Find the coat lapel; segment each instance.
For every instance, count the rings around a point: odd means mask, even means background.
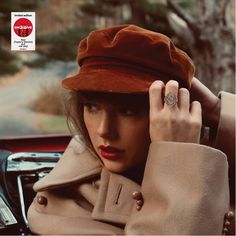
[[[80,142],[76,136],[71,141],[65,152],[49,175],[46,176],[34,184],[34,190],[38,192],[38,191],[42,191],[55,188],[64,187],[70,185],[74,183],[79,183],[96,176],[99,176],[102,168],[103,167],[99,159],[89,152],[87,148]]]
[[[98,177],[97,184],[98,192],[94,204],[91,217],[96,220],[118,224],[125,225],[134,205],[134,201],[132,198],[133,191],[140,191],[140,186],[131,180],[121,175],[109,172],[101,163],[98,158],[93,155],[74,137],[70,143],[65,152],[52,171],[46,176],[34,184],[34,190],[38,192],[65,187],[75,184],[79,187],[82,192],[80,193],[87,199],[87,195],[82,191],[85,186],[83,185],[92,185],[86,187],[93,188],[93,181],[89,184],[88,180],[94,179],[94,177]]]
[[[104,168],[101,174],[101,180],[97,200],[92,213],[92,218],[98,220],[121,224],[126,224],[127,220],[130,215],[135,202],[132,198],[132,192],[140,190],[140,186],[131,180],[120,175],[110,172]]]

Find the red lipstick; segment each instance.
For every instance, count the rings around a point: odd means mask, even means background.
[[[115,147],[109,146],[100,145],[99,148],[101,151],[101,156],[105,158],[106,159],[112,160],[113,159],[119,158],[120,154],[124,152],[124,151],[125,150],[121,149]]]

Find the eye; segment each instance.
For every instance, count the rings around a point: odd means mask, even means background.
[[[89,112],[92,113],[93,113],[97,112],[101,110],[101,105],[100,105],[96,103],[90,102],[88,102],[84,104],[85,109]]]
[[[119,110],[120,113],[125,116],[134,116],[138,114],[139,113],[137,109],[132,108],[128,107],[121,107]]]

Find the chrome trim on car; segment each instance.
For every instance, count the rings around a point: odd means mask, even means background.
[[[28,227],[28,221],[26,215],[26,210],[24,200],[23,188],[21,179],[22,177],[23,176],[19,175],[17,177],[17,183],[19,195],[20,201],[21,211],[24,222]]]
[[[51,169],[53,169],[58,161],[62,155],[62,153],[56,152],[20,152],[14,153],[9,155],[7,159],[7,173],[9,174],[16,175],[17,180],[17,184],[20,202],[21,212],[26,227],[28,227],[28,222],[26,212],[23,184],[25,178],[29,178],[32,177],[37,176],[37,180],[45,176],[49,173]],[[0,225],[3,225],[2,218],[0,221]],[[2,214],[2,208],[1,211]]]
[[[62,153],[50,153],[30,152],[20,152],[18,153],[14,153],[10,155],[9,155],[7,163],[7,172],[34,172],[43,171],[54,168],[54,167],[56,163],[62,155]]]
[[[0,229],[3,228],[8,227],[6,226],[17,224],[17,220],[16,219],[9,208],[8,207],[2,198],[1,196],[0,198]]]

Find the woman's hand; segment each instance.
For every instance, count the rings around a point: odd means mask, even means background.
[[[216,96],[203,84],[196,78],[194,77],[192,81],[190,93],[191,93],[191,100],[196,100],[200,102],[202,107],[203,119],[203,123],[208,126],[212,128],[217,128],[218,126],[221,106],[220,99]]]
[[[201,107],[199,102],[195,101],[190,104],[190,98],[189,91],[184,88],[179,88],[178,82],[173,80],[169,81],[166,85],[161,81],[157,80],[151,85],[149,90],[150,104],[150,137],[152,142],[164,141],[183,142],[199,143],[202,122]],[[177,101],[175,105],[168,105],[168,101],[164,103],[163,93],[165,97],[169,94],[175,99],[175,97]]]

